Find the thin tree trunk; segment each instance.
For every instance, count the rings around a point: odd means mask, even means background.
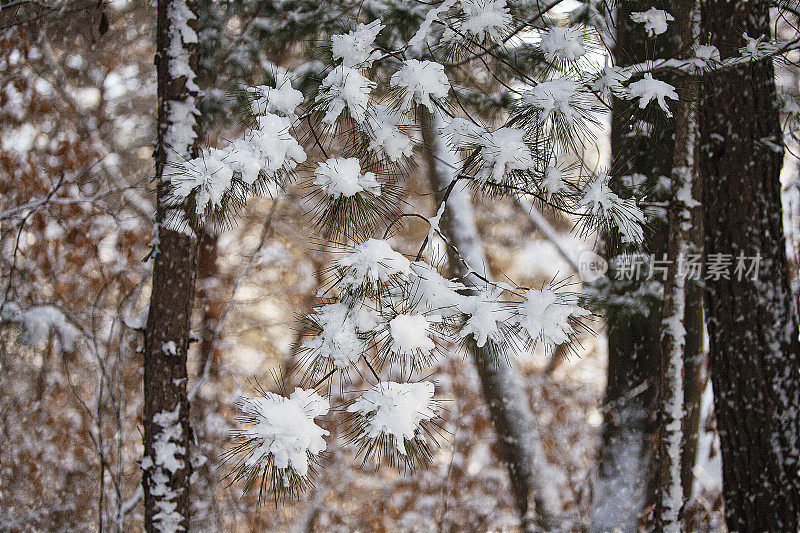
[[[484,397],[489,409],[523,526],[526,531],[535,530],[537,526],[549,530],[555,526],[556,496],[545,481],[546,463],[534,420],[520,376],[513,364],[509,364],[491,350],[491,342],[482,347],[477,347],[472,337],[467,340],[467,349],[471,353],[480,379]],[[471,269],[489,278],[490,274],[478,232],[466,183],[455,186],[448,198],[440,226],[443,233],[458,250]],[[424,146],[431,186],[436,193],[437,202],[441,202],[442,194],[451,182],[459,165],[457,159],[445,145],[434,124],[434,119],[423,109],[422,116]],[[469,271],[449,248],[448,259],[451,276],[465,276]],[[479,281],[467,276],[467,283]]]
[[[189,458],[190,435],[186,361],[195,284],[197,242],[194,237],[168,228],[164,223],[170,218],[164,203],[167,193],[168,175],[177,163],[196,155],[196,133],[195,98],[197,90],[193,70],[196,65],[196,34],[189,24],[194,22],[193,4],[186,0],[157,0],[157,44],[158,124],[156,158],[157,210],[152,291],[144,345],[144,458],[142,464],[146,531],[169,531],[188,530],[190,509],[189,479],[191,474]]]
[[[783,157],[782,136],[779,120],[772,60],[768,59],[719,73],[710,79],[700,107],[701,147],[700,168],[704,186],[706,267],[725,257],[714,254],[732,254],[729,279],[706,275],[711,374],[723,462],[723,495],[728,528],[732,531],[798,531],[800,524],[800,349],[797,318],[793,308],[783,230],[779,180]],[[737,55],[746,42],[743,33],[755,38],[770,37],[769,2],[762,0],[703,0],[702,7],[701,40],[718,48],[723,59]],[[760,256],[758,273],[738,270],[740,254],[744,257]],[[746,259],[742,263],[746,268],[756,263]]]
[[[682,459],[684,412],[684,371],[686,359],[686,326],[689,276],[686,270],[686,261],[692,250],[693,226],[693,212],[700,204],[693,198],[696,137],[696,88],[692,79],[683,79],[679,90],[679,100],[675,105],[675,140],[669,208],[668,265],[662,314],[661,349],[661,374],[659,398],[659,426],[656,504],[654,518],[657,531],[680,532],[684,499]],[[681,58],[691,54],[696,0],[681,0],[674,5],[676,35]]]
[[[659,383],[661,301],[658,297],[639,298],[635,306],[607,309],[608,333],[608,362],[604,417],[596,479],[590,530],[601,532],[614,530],[635,531],[645,507],[652,503],[652,480],[649,476],[652,444],[656,433],[654,410]],[[611,127],[612,183],[619,191],[628,189],[634,175],[644,176],[645,186],[652,191],[650,199],[666,201],[668,194],[662,183],[671,175],[674,125],[659,109],[656,113],[639,110],[637,102],[613,97]],[[646,11],[651,7],[672,11],[669,1],[628,1],[617,2],[616,21],[615,65],[625,66],[649,59],[672,57],[675,48],[670,31],[654,37],[647,36],[642,25],[631,20],[630,13]],[[644,250],[660,259],[667,250],[667,218],[658,216],[649,222],[652,227]],[[634,298],[638,290],[653,280],[613,283],[613,293]],[[657,294],[657,290],[640,292]]]
[[[684,416],[682,426],[683,441],[681,461],[683,493],[684,500],[688,502],[692,497],[692,489],[695,477],[694,468],[696,461],[701,420],[702,398],[708,379],[708,360],[704,349],[705,321],[702,287],[695,280],[687,280],[685,314],[684,324],[686,329],[684,357]],[[695,209],[692,215],[693,234],[691,243],[697,246],[696,253],[702,255],[702,209]],[[691,198],[702,198],[702,190],[698,185],[700,181],[695,171],[695,184]]]
[[[199,361],[197,375],[202,376],[208,363],[209,366],[209,374],[216,377],[218,373],[217,355],[214,346],[214,334],[224,306],[217,293],[216,286],[219,282],[220,271],[217,263],[218,251],[218,236],[211,231],[204,231],[201,237],[198,252],[197,285],[197,298],[201,313],[200,324],[200,334]]]

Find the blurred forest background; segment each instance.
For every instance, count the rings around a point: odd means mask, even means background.
[[[138,0],[89,1],[51,9],[48,3],[4,7],[0,15],[0,318],[0,531],[138,530],[142,523],[142,330],[150,294],[152,260],[150,256],[154,212],[153,157],[156,122],[154,3]],[[408,476],[364,465],[332,438],[312,488],[295,503],[262,505],[228,478],[229,466],[220,460],[236,422],[235,400],[260,385],[269,391],[292,387],[294,356],[304,331],[298,317],[310,312],[322,284],[320,273],[336,256],[336,250],[313,238],[306,174],[301,178],[282,195],[250,200],[235,226],[201,238],[191,346],[188,365],[193,437],[192,524],[196,531],[448,531],[513,529],[520,522],[475,370],[465,353],[453,346],[430,372],[440,397],[449,398],[442,416],[448,435],[436,452],[433,467]],[[605,401],[608,359],[605,321],[598,317],[591,329],[556,354],[520,354],[513,361],[521,373],[546,457],[545,477],[554,489],[560,510],[578,531],[586,528],[597,500],[596,479],[603,421],[616,406]],[[324,17],[328,7],[289,0],[199,1],[200,14],[203,138],[208,145],[238,136],[243,127],[225,93],[242,84],[258,85],[286,68],[305,83],[318,83],[323,67],[313,34],[293,25],[292,12],[306,10]],[[538,212],[509,198],[488,200],[477,193],[472,200],[493,277],[536,288],[558,278],[581,284],[573,266],[581,252],[598,244],[570,233],[574,222],[558,212]],[[721,530],[721,469],[709,396],[700,410],[698,455],[685,520],[696,531]],[[407,212],[434,213],[436,208],[423,155],[418,153],[400,196]],[[790,154],[783,172],[785,220],[793,266],[798,223],[797,164]],[[611,112],[597,114],[596,142],[581,155],[587,166],[610,167]],[[392,237],[396,249],[413,251],[429,231],[426,223],[408,218]],[[546,13],[554,21],[566,21],[598,6],[565,0]],[[786,92],[795,92],[798,79],[787,69],[777,77]],[[471,72],[477,84],[495,83],[486,72]],[[336,437],[337,425],[328,419],[322,424]]]

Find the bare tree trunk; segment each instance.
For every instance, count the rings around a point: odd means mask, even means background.
[[[188,530],[190,509],[189,480],[191,473],[189,458],[190,435],[186,361],[195,284],[197,242],[195,237],[168,228],[164,223],[170,218],[165,205],[168,182],[167,176],[176,163],[196,155],[197,121],[195,114],[195,99],[197,88],[194,79],[197,35],[189,23],[195,20],[192,1],[184,0],[157,0],[157,51],[156,58],[159,107],[156,156],[157,210],[152,291],[145,336],[144,359],[144,458],[142,464],[146,531],[169,531]]]
[[[686,270],[686,261],[693,250],[692,239],[696,234],[692,228],[693,212],[700,204],[693,197],[696,140],[697,136],[696,113],[696,90],[694,80],[683,79],[679,88],[680,98],[675,107],[675,139],[669,210],[668,261],[667,277],[664,288],[663,317],[661,336],[661,373],[659,399],[659,418],[656,505],[653,520],[658,531],[679,532],[681,528],[684,495],[682,453],[685,406],[684,394],[687,332],[686,326],[689,276]],[[675,18],[676,35],[681,58],[691,54],[696,0],[681,0],[675,3],[672,14]]]
[[[556,497],[544,479],[547,466],[533,417],[521,379],[513,364],[508,364],[498,354],[493,352],[490,341],[483,347],[477,347],[472,337],[467,340],[467,348],[472,355],[480,379],[484,397],[489,409],[523,526],[526,532],[540,527],[549,530],[555,526]],[[455,186],[448,198],[440,226],[443,233],[458,250],[471,269],[489,278],[490,274],[478,232],[466,183]],[[435,119],[423,109],[422,116],[424,146],[431,186],[436,192],[437,203],[441,201],[443,193],[451,183],[460,163],[444,143],[434,124]],[[467,275],[468,271],[452,250],[448,248],[448,260],[451,275],[464,277],[467,283],[479,281]]]
[[[197,283],[197,298],[201,313],[200,326],[200,333],[199,360],[197,374],[202,376],[208,363],[209,366],[209,375],[216,377],[218,373],[217,354],[214,345],[214,334],[224,306],[215,287],[219,282],[220,271],[217,263],[218,251],[218,236],[210,231],[204,231],[200,239],[198,254]]]
[[[797,318],[792,303],[782,221],[779,178],[783,156],[772,59],[767,59],[716,74],[705,84],[699,112],[701,133],[700,170],[704,186],[706,267],[726,257],[714,254],[731,254],[730,277],[705,275],[710,348],[709,359],[723,463],[723,495],[728,528],[732,531],[798,531],[800,527],[800,346]],[[723,59],[737,55],[746,42],[743,33],[755,38],[770,37],[769,1],[761,0],[703,0],[702,7],[701,40],[718,48]],[[758,273],[738,270],[740,253],[743,258],[759,257]],[[744,259],[743,265],[750,268],[757,261]]]

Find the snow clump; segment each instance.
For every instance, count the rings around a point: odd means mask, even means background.
[[[427,381],[416,383],[400,383],[389,381],[377,384],[354,401],[348,408],[348,412],[356,413],[364,417],[365,433],[367,438],[376,439],[382,436],[393,437],[395,450],[402,455],[406,455],[405,441],[412,441],[418,438],[424,438],[424,433],[421,428],[421,424],[436,417],[432,400],[434,393],[434,384]]]

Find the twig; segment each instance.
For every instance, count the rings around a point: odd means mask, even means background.
[[[572,268],[576,272],[580,271],[577,261],[574,259],[566,248],[554,229],[534,205],[527,199],[519,195],[514,195],[514,199],[518,206],[528,214],[529,218],[533,223],[556,248],[559,253]]]
[[[263,226],[258,245],[257,245],[244,269],[240,272],[233,284],[231,296],[227,303],[225,308],[218,321],[209,344],[208,354],[203,371],[202,375],[188,397],[190,402],[194,400],[201,386],[207,379],[209,375],[216,343],[222,331],[226,317],[234,305],[235,296],[239,286],[242,281],[250,272],[260,251],[266,242],[275,210],[278,203],[277,198],[272,204]]]

